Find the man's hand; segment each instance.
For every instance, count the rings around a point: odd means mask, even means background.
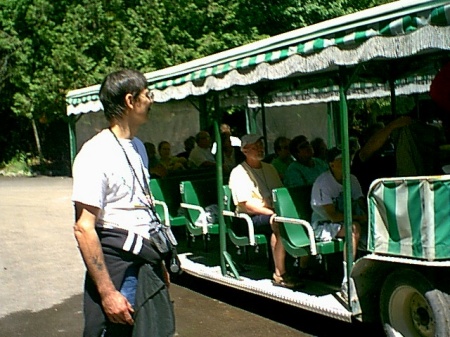
[[[162,267],[162,273],[164,280],[164,282],[167,288],[171,287],[170,286],[170,275],[165,264],[163,262]]]
[[[133,325],[134,321],[132,315],[134,311],[131,305],[128,301],[119,291],[115,290],[102,297],[102,306],[109,320],[114,323],[126,324]]]

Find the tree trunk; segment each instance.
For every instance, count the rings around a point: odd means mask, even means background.
[[[35,139],[38,152],[38,156],[39,160],[38,164],[40,165],[42,163],[43,159],[42,151],[41,147],[40,140],[36,124],[34,117],[31,120]]]

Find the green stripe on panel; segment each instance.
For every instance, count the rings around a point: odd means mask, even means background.
[[[230,69],[230,64],[228,61],[227,63],[223,65],[222,73],[228,72]]]
[[[375,246],[376,230],[375,222],[377,209],[377,205],[375,196],[374,194],[376,193],[371,193],[368,200],[369,204],[368,206],[369,210],[369,219],[368,217],[369,226],[368,231],[369,229],[368,238],[368,250],[372,252],[376,251],[375,250]]]
[[[265,54],[264,57],[264,61],[266,62],[270,62],[274,60],[273,57],[274,59],[274,54],[273,52],[269,52]]]
[[[340,45],[344,44],[344,37],[341,37],[333,39],[335,40],[335,44],[339,46]]]
[[[450,181],[437,181],[433,183],[434,193],[434,208],[435,236],[436,258],[439,259],[450,258],[450,214],[449,210],[450,200]]]
[[[391,31],[391,26],[392,25],[388,24],[384,26],[380,29],[380,34],[384,36],[393,36],[392,29]]]
[[[409,223],[411,227],[412,243],[412,251],[413,257],[423,257],[422,237],[421,233],[422,219],[422,199],[421,194],[420,185],[419,181],[411,181],[407,183],[408,189],[408,196],[407,203],[408,211]]]
[[[361,31],[363,32],[356,32],[355,34],[354,41],[357,42],[361,42],[365,41],[369,38],[368,35],[367,33],[366,35],[366,31]]]
[[[396,213],[397,198],[396,191],[396,182],[385,181],[384,183],[385,187],[383,195],[383,199],[386,211],[386,218],[388,226],[389,237],[388,252],[394,254],[398,255],[401,251],[400,242],[400,236],[398,228]]]
[[[402,25],[404,33],[411,30],[408,30],[414,27],[414,19],[410,16],[406,16],[404,17],[403,17],[401,21],[402,21]]]
[[[283,59],[284,59],[288,57],[289,55],[289,47],[287,48],[282,49],[280,53],[280,57],[278,58]]]
[[[313,49],[314,51],[318,51],[323,49],[325,45],[325,40],[321,38],[318,38],[313,41]]]
[[[434,9],[432,12],[430,16],[430,24],[432,25],[443,26],[447,26],[450,22],[450,5],[446,5],[448,6],[444,6]]]
[[[253,66],[257,64],[257,55],[255,56],[251,56],[253,57],[248,58],[248,64],[247,62],[246,66]]]
[[[301,43],[297,45],[297,53],[302,54],[303,54],[305,49],[305,45]]]

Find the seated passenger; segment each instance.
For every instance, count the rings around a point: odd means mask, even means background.
[[[145,142],[144,145],[147,153],[148,159],[148,165],[151,178],[162,178],[166,176],[167,172],[166,168],[162,165],[160,163],[156,155],[156,149],[154,144],[149,142]]]
[[[160,157],[159,163],[165,167],[168,173],[172,172],[186,169],[185,165],[187,162],[186,158],[172,156],[171,153],[171,147],[170,143],[166,141],[161,141],[158,146],[158,150]]]
[[[294,161],[289,150],[290,139],[282,136],[276,139],[274,143],[274,149],[276,156],[271,163],[277,171],[279,175],[281,180],[283,180],[286,171],[289,165]]]
[[[275,213],[273,208],[272,189],[281,187],[282,183],[276,171],[272,165],[262,162],[264,155],[263,137],[255,134],[249,134],[242,137],[241,149],[247,159],[232,170],[230,175],[229,184],[237,211],[249,214],[252,218],[256,233],[266,234],[270,239],[271,246],[275,269],[273,276],[273,284],[279,286],[291,288],[299,287],[301,283],[286,273],[285,264],[285,257],[286,253],[280,237],[279,224],[274,221]]]
[[[317,240],[324,241],[329,241],[335,238],[345,238],[343,188],[342,184],[343,180],[342,157],[340,149],[333,148],[328,151],[327,158],[328,158],[329,170],[321,174],[316,180],[313,185],[311,195],[311,205],[313,212],[311,221],[315,234]],[[352,235],[353,261],[355,259],[361,232],[361,226],[367,225],[367,216],[365,210],[365,201],[358,181],[356,177],[352,175],[350,176],[352,207],[353,212],[352,217]],[[345,247],[344,249],[344,277],[343,284],[347,285],[346,258]]]
[[[185,151],[182,152],[177,154],[176,157],[182,157],[188,160],[189,158],[190,153],[195,146],[196,144],[195,137],[191,136],[184,140],[184,147]]]
[[[327,163],[322,160],[313,156],[314,154],[313,149],[307,138],[302,135],[296,137],[291,141],[289,146],[291,154],[296,160],[289,165],[284,177],[284,183],[286,187],[311,186],[319,175],[328,169]]]
[[[225,174],[229,174],[233,168],[246,159],[239,147],[232,145],[229,133],[225,133],[221,133],[222,147],[222,152],[223,170]]]
[[[233,147],[237,147],[240,148],[241,144],[241,140],[237,137],[232,135],[232,131],[230,125],[223,123],[222,125],[221,123],[219,130],[220,130],[220,134],[227,133],[228,133],[230,138],[231,144]],[[218,143],[214,142],[211,149],[211,153],[212,153],[215,155],[217,151],[217,144]]]
[[[326,161],[327,146],[323,138],[317,137],[311,141],[311,145],[313,149],[314,155],[314,157],[318,158],[324,161]]]
[[[197,146],[192,150],[189,156],[189,160],[195,168],[208,168],[215,167],[216,163],[214,155],[210,152],[211,141],[209,133],[206,131],[200,131],[196,136],[196,142]]]

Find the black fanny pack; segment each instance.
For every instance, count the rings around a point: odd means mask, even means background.
[[[149,240],[152,246],[162,255],[169,272],[174,275],[178,275],[182,273],[181,266],[179,259],[177,255],[177,242],[174,236],[170,227],[165,226],[158,223],[156,227],[149,231]]]

